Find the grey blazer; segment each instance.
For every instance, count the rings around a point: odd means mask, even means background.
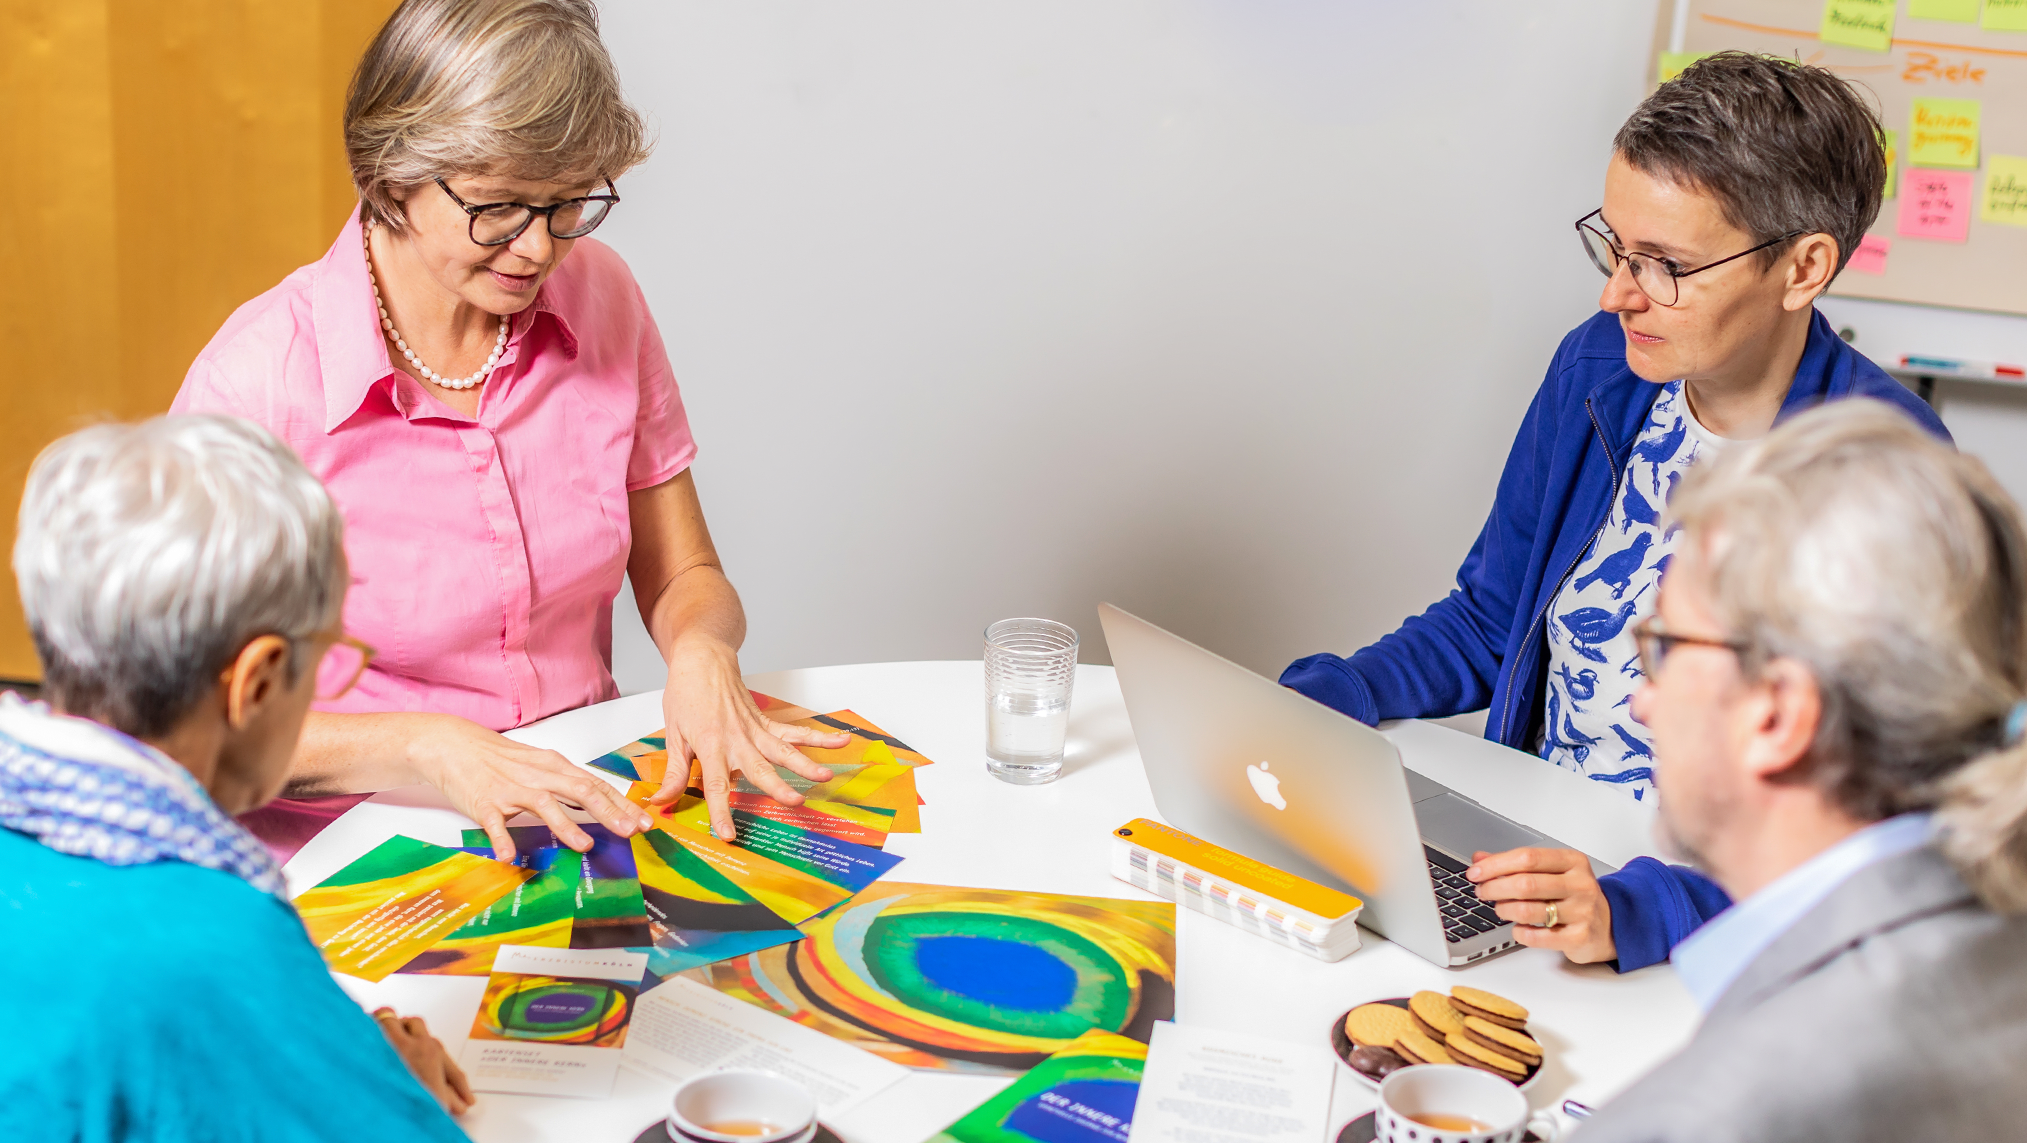
[[[1998,916],[1984,908],[1938,851],[1923,848],[1867,866],[1827,897],[1751,962],[1717,1002],[1687,1046],[1598,1112],[1574,1133],[1576,1143],[1715,1143],[1816,1140],[1943,1143],[2027,1140],[2027,918]]]

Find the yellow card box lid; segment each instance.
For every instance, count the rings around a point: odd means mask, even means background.
[[[1117,836],[1152,852],[1327,920],[1340,918],[1363,906],[1359,899],[1202,840],[1151,819],[1137,818],[1112,832]]]

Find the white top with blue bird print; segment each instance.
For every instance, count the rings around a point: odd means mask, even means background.
[[[1651,738],[1646,727],[1632,719],[1630,699],[1642,678],[1632,626],[1654,610],[1656,589],[1674,546],[1675,529],[1661,533],[1659,516],[1688,465],[1730,443],[1701,426],[1690,411],[1679,380],[1663,386],[1636,441],[1605,524],[1552,603],[1547,614],[1548,668],[1544,721],[1537,751],[1556,765],[1623,788],[1639,801],[1653,787]]]

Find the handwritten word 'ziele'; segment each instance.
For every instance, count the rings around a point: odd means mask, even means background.
[[[1901,78],[1904,82],[1917,83],[1937,82],[1982,84],[1987,70],[1966,60],[1945,64],[1936,56],[1928,52],[1909,51]]]

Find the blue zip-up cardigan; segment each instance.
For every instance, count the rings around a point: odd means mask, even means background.
[[[1616,315],[1602,311],[1565,336],[1521,425],[1500,479],[1493,508],[1449,595],[1349,659],[1326,653],[1298,659],[1281,675],[1281,683],[1366,723],[1405,717],[1437,717],[1488,708],[1485,737],[1510,747],[1530,751],[1538,727],[1548,665],[1542,622],[1553,599],[1608,517],[1632,447],[1662,387],[1637,377],[1626,364],[1624,335]],[[1673,945],[1731,902],[1713,882],[1689,869],[1640,858],[1600,881],[1610,906],[1621,972],[1665,960]],[[1935,436],[1949,442],[1949,434],[1930,406],[1842,341],[1819,312],[1812,316],[1806,346],[1777,421],[1828,400],[1857,396],[1877,398],[1899,407]]]

